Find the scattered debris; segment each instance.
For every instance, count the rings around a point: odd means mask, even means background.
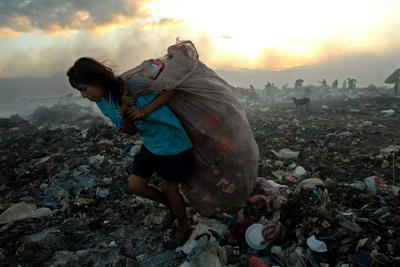
[[[400,218],[399,203],[400,143],[398,119],[400,107],[400,99],[385,97],[358,97],[354,91],[342,98],[312,99],[309,114],[296,112],[291,99],[294,95],[282,95],[274,99],[264,96],[254,100],[245,92],[235,89],[237,96],[247,109],[248,118],[260,150],[260,157],[257,184],[245,207],[236,214],[218,214],[218,220],[202,217],[191,207],[187,208],[193,232],[187,243],[174,251],[164,249],[161,243],[175,228],[163,230],[163,222],[169,211],[167,206],[130,194],[127,188],[127,181],[134,156],[140,148],[141,140],[119,134],[100,117],[84,108],[71,107],[74,112],[61,104],[36,111],[29,119],[16,116],[0,119],[0,192],[2,196],[0,203],[0,259],[4,265],[55,266],[241,266],[375,266],[400,266]],[[155,174],[150,182],[159,185],[159,178]],[[393,110],[390,116],[381,116],[385,110]]]

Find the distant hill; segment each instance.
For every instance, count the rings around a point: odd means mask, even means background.
[[[29,98],[34,97],[61,96],[72,92],[72,89],[68,82],[67,77],[64,72],[60,72],[53,75],[46,77],[28,77],[6,78],[0,78],[0,105],[11,104],[15,102],[19,99],[25,97]]]

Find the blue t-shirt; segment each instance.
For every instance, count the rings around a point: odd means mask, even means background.
[[[135,121],[136,126],[140,134],[143,138],[143,143],[148,150],[154,154],[159,155],[175,155],[192,147],[192,143],[183,127],[173,112],[169,109],[168,105],[164,105],[149,114],[142,120]],[[137,98],[136,105],[138,108],[142,108],[152,101],[157,96],[154,94],[148,94]]]
[[[135,123],[139,133],[143,139],[143,143],[148,150],[154,154],[159,155],[175,155],[188,149],[192,148],[192,144],[183,127],[173,112],[169,108],[166,104],[149,114],[142,120],[135,121]],[[111,95],[107,98],[102,97],[102,100],[96,103],[103,114],[108,117],[115,126],[118,132],[122,127],[122,119],[119,111],[119,107],[111,99]],[[153,100],[157,96],[154,94],[148,94],[143,96],[138,97],[136,101],[136,105],[138,108],[142,108]]]
[[[113,101],[111,94],[110,93],[108,97],[103,97],[100,101],[96,103],[103,115],[109,118],[116,128],[117,132],[118,131],[122,128],[123,123],[122,118],[120,114],[120,110],[118,105]]]

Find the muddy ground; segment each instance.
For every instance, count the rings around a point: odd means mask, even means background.
[[[324,253],[313,253],[316,261],[331,266],[343,266],[350,263],[359,266],[400,266],[400,212],[398,196],[392,192],[373,192],[348,185],[374,175],[382,178],[390,185],[400,185],[400,149],[395,147],[387,155],[381,149],[400,145],[400,98],[384,96],[354,97],[342,97],[316,100],[312,99],[309,112],[303,106],[296,108],[290,100],[273,103],[267,98],[251,98],[239,95],[247,113],[261,156],[258,176],[289,187],[280,190],[281,196],[286,199],[279,208],[271,207],[271,203],[263,202],[248,203],[244,209],[244,217],[228,217],[231,221],[220,219],[231,230],[216,238],[226,254],[226,258],[219,256],[221,265],[248,266],[250,257],[255,256],[272,265],[291,266],[285,255],[271,252],[271,247],[278,246],[287,251],[296,246],[303,249],[302,256],[309,266],[306,241],[309,236],[334,237],[326,240],[328,251]],[[156,203],[133,196],[127,191],[126,182],[132,158],[129,154],[132,148],[139,143],[126,136],[119,136],[100,118],[89,114],[82,117],[48,122],[36,118],[22,119],[17,116],[0,120],[0,163],[1,185],[0,215],[14,204],[22,202],[33,204],[38,208],[47,208],[48,216],[3,222],[0,226],[0,266],[177,266],[192,260],[184,253],[165,250],[161,243],[174,229],[163,230],[160,222],[168,210]],[[241,233],[233,232],[239,222],[250,224],[272,216],[277,210],[285,231],[265,249],[257,251],[250,249]],[[369,220],[358,222],[361,231],[354,231],[340,224],[337,215],[346,212]],[[295,191],[296,185],[309,178],[317,178],[324,182],[313,191]],[[285,148],[300,152],[297,158],[281,159],[272,152]],[[279,174],[293,174],[295,166],[302,166],[307,172],[300,177]],[[188,207],[193,227],[198,223],[196,212]],[[259,185],[253,193],[261,194]],[[316,198],[315,191],[324,195]],[[361,258],[370,265],[362,265]],[[359,242],[366,239],[366,245]]]

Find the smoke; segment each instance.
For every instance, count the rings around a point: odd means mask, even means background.
[[[292,87],[296,79],[300,78],[304,80],[304,85],[314,84],[318,85],[321,80],[325,78],[330,85],[337,78],[340,84],[349,77],[357,79],[357,86],[366,87],[371,84],[379,86],[384,85],[384,80],[396,69],[400,67],[400,53],[395,56],[389,54],[383,55],[372,52],[365,51],[355,54],[346,54],[348,57],[339,57],[331,60],[325,59],[325,61],[309,66],[296,67],[283,70],[245,69],[233,71],[229,71],[222,69],[216,70],[219,74],[233,85],[248,88],[250,83],[258,89],[263,89],[267,81],[272,82],[279,87],[287,83]]]
[[[191,37],[186,34],[189,30],[185,24],[181,22],[168,19],[163,19],[158,22],[153,22],[151,28],[143,29],[139,27],[125,28],[117,30],[104,36],[94,36],[88,32],[80,32],[67,36],[57,36],[57,38],[47,38],[47,46],[30,47],[27,49],[9,45],[7,53],[2,58],[0,65],[6,77],[35,76],[47,76],[57,72],[65,71],[77,58],[85,56],[92,57],[101,61],[107,61],[119,72],[137,65],[144,60],[165,55],[167,47],[175,43],[176,36],[183,36],[188,39]],[[172,27],[166,27],[166,25],[175,25]]]

